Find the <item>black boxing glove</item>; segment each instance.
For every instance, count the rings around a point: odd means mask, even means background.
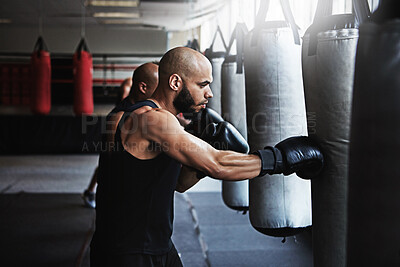
[[[215,111],[209,108],[205,108],[199,112],[194,114],[193,115],[191,123],[188,124],[185,128],[186,131],[198,137],[200,137],[207,125],[224,121],[222,117]]]
[[[318,175],[321,171],[323,167],[324,159],[322,152],[317,143],[311,138],[304,136],[297,136],[288,138],[280,142],[274,147],[267,146],[262,150],[255,152],[261,159],[262,163],[261,171],[259,176],[262,176],[266,174],[278,174],[282,173],[286,176],[295,172],[300,177],[304,179],[310,179]]]
[[[200,138],[208,143],[215,148],[219,150],[230,150],[242,153],[249,153],[249,146],[247,142],[239,132],[233,125],[225,121],[220,122],[208,124],[201,135]]]

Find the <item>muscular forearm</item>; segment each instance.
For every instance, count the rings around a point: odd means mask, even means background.
[[[224,180],[239,180],[250,179],[256,177],[260,174],[261,166],[261,161],[258,155],[249,155],[241,153],[230,151],[221,151],[221,150],[214,154],[214,166],[209,166],[204,172],[214,178]]]

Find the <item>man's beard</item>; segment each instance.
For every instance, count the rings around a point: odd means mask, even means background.
[[[175,98],[173,102],[174,107],[176,108],[178,112],[187,113],[192,113],[196,111],[195,108],[196,104],[195,104],[194,100],[185,84],[186,83],[183,83],[183,87],[181,91]]]

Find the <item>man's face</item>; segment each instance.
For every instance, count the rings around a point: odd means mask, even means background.
[[[181,90],[175,98],[173,103],[175,107],[179,112],[188,113],[198,112],[205,108],[209,98],[213,96],[210,88],[209,87],[209,83],[207,80],[206,82],[192,83],[192,87],[188,89],[187,83],[183,80],[183,86]]]
[[[198,112],[205,108],[209,98],[213,97],[213,95],[209,85],[212,81],[212,72],[211,65],[207,59],[205,59],[205,62],[201,62],[198,65],[198,69],[189,77],[184,80],[182,78],[183,85],[181,90],[176,97],[174,101],[174,105],[177,110],[184,113],[191,112]]]

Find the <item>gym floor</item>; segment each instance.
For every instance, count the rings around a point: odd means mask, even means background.
[[[95,211],[84,207],[80,195],[87,186],[98,161],[98,155],[25,155],[23,156],[0,156],[0,246],[0,266],[89,266],[89,243],[94,230]],[[282,238],[270,237],[257,232],[250,224],[248,214],[244,215],[228,208],[222,202],[220,181],[206,178],[185,194],[175,193],[175,215],[173,240],[185,267],[222,266],[312,266],[311,235],[307,232],[294,237],[287,237],[284,243]]]

